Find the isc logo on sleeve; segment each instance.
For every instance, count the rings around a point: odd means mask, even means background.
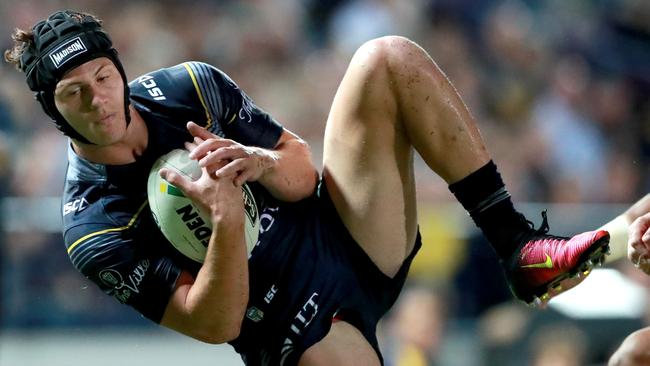
[[[162,90],[158,87],[153,77],[149,75],[145,75],[138,78],[137,82],[146,88],[149,94],[156,100],[164,100],[167,98],[163,94]]]
[[[85,197],[80,198],[82,199],[76,199],[72,201],[68,202],[63,205],[63,216],[64,216],[70,213],[83,211],[88,205],[89,204]]]

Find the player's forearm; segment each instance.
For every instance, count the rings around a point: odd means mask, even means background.
[[[650,194],[647,194],[629,208],[623,213],[601,227],[601,229],[606,230],[610,233],[610,254],[607,258],[608,263],[624,257],[627,255],[628,234],[628,229],[631,223],[639,217],[649,212],[650,212]]]
[[[232,340],[238,336],[248,301],[248,276],[247,255],[244,235],[243,222],[240,218],[236,220],[213,220],[213,234],[210,241],[204,263],[186,297],[186,307],[193,322],[197,323],[195,329],[201,329],[203,333],[197,338],[210,343],[221,343]]]
[[[631,223],[639,217],[644,215],[650,211],[650,194],[646,194],[646,195],[635,203],[627,210],[622,214],[626,219],[628,223]]]
[[[610,253],[606,258],[606,262],[613,262],[626,256],[627,252],[628,232],[628,228],[631,222],[625,214],[621,214],[601,227],[600,229],[608,231],[610,234],[610,240],[609,244],[610,248]]]
[[[275,154],[273,165],[260,177],[259,182],[275,197],[284,201],[297,201],[307,197],[313,193],[318,179],[318,174],[312,160],[310,150],[308,144],[302,140],[297,138],[281,141],[271,153]]]

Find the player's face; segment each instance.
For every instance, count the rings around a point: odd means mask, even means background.
[[[111,60],[105,57],[100,57],[87,62],[67,72],[57,85],[55,91],[55,104],[61,114],[73,128],[92,143],[102,146],[110,145],[120,141],[125,136],[126,126],[124,107],[124,87],[121,75]]]

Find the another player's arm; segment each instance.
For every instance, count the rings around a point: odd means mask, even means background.
[[[650,212],[650,194],[647,194],[624,212],[601,227],[602,230],[607,230],[610,234],[610,246],[611,254],[607,257],[608,262],[614,261],[622,258],[626,256],[628,252],[629,228],[632,223],[638,218]]]
[[[207,343],[222,343],[230,341],[238,337],[248,300],[248,275],[247,256],[244,233],[243,203],[241,197],[241,188],[237,187],[231,179],[219,178],[206,174],[205,171],[197,181],[192,182],[168,171],[161,173],[170,183],[180,188],[187,196],[210,212],[213,228],[204,263],[195,279],[186,271],[181,273],[161,321],[162,325]]]

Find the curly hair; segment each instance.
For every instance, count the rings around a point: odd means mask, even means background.
[[[24,30],[17,27],[12,34],[11,37],[14,42],[14,46],[10,49],[4,50],[4,57],[5,61],[14,65],[18,70],[22,71],[20,60],[25,50],[34,43],[34,34],[32,30]],[[70,16],[80,23],[84,17],[90,17],[101,25],[104,22],[96,16],[89,13],[74,11],[69,11]]]
[[[11,37],[14,42],[14,46],[10,49],[4,50],[4,60],[9,63],[13,64],[18,70],[23,71],[20,63],[20,59],[25,49],[27,49],[30,45],[34,43],[34,34],[32,30],[26,31],[17,27],[12,34]]]

